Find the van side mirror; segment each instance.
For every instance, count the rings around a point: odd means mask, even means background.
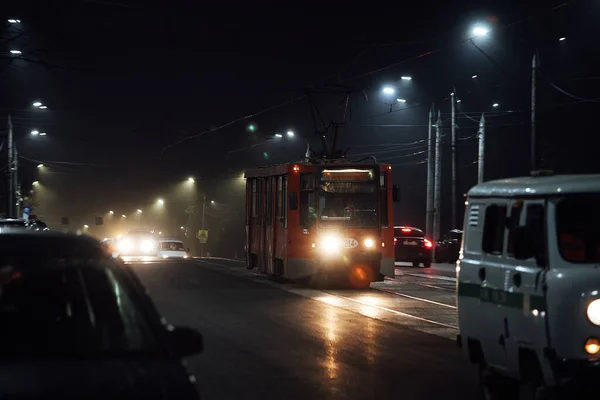
[[[292,210],[297,210],[298,208],[298,197],[297,192],[290,192],[289,195],[289,208]]]
[[[536,256],[536,252],[535,244],[531,230],[526,227],[516,227],[512,229],[513,241],[513,250],[515,258],[521,260],[525,260]]]
[[[400,200],[400,190],[399,185],[393,185],[392,188],[392,194],[393,202],[399,202]]]

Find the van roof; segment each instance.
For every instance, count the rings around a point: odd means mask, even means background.
[[[579,193],[600,192],[600,174],[582,174],[574,175],[535,176],[511,178],[491,181],[476,185],[467,192],[468,197],[532,197],[546,195],[556,195],[568,193]]]

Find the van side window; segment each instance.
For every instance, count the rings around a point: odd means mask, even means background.
[[[507,255],[514,256],[514,228],[519,226],[520,217],[521,215],[522,207],[518,205],[513,205],[511,208],[511,213],[509,219],[509,227],[508,225],[509,232],[507,244]]]
[[[487,207],[485,213],[484,227],[483,232],[482,249],[485,253],[496,254],[502,254],[504,241],[504,235],[506,219],[507,207],[493,204]]]

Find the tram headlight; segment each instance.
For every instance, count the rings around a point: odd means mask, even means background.
[[[373,248],[375,244],[375,242],[372,238],[368,238],[364,240],[364,246],[367,248]]]
[[[590,322],[594,324],[595,325],[600,326],[600,299],[596,299],[589,303],[588,307],[587,308],[587,316]]]
[[[325,253],[332,254],[330,253],[335,253],[339,252],[342,246],[342,240],[338,236],[331,234],[323,236],[319,242],[319,249]]]

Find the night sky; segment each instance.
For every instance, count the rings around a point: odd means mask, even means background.
[[[156,199],[164,197],[168,210],[161,227],[176,230],[185,222],[184,210],[190,204],[181,191],[187,177],[194,176],[197,188],[216,203],[207,209],[211,230],[225,232],[243,245],[243,182],[240,178],[245,168],[300,159],[308,142],[318,150],[320,124],[313,124],[309,100],[319,109],[326,124],[341,119],[339,94],[309,94],[316,90],[339,84],[353,90],[346,126],[341,130],[341,148],[350,148],[348,155],[370,154],[394,166],[394,181],[401,186],[403,200],[396,208],[396,223],[424,226],[427,120],[432,102],[441,113],[444,132],[443,229],[450,229],[450,107],[448,98],[454,87],[460,103],[457,116],[460,194],[477,182],[477,120],[486,112],[486,180],[529,173],[531,59],[537,48],[541,63],[538,97],[538,129],[540,166],[562,173],[599,172],[596,128],[600,97],[598,26],[600,4],[593,1],[546,1],[524,6],[518,2],[473,2],[411,3],[385,2],[353,7],[350,2],[261,4],[154,1],[115,1],[20,1],[3,4],[2,19],[19,18],[22,24],[0,24],[0,120],[3,143],[1,158],[6,161],[6,128],[8,113],[12,115],[20,158],[19,180],[24,193],[30,191],[33,181],[39,181],[34,213],[56,227],[64,215],[71,218],[72,228],[93,223],[93,218],[111,211],[132,216],[139,207],[149,211]],[[490,27],[490,35],[468,42],[475,24]],[[103,228],[92,226],[92,234],[113,235],[116,229],[108,224]],[[396,95],[387,98],[381,91],[386,84],[396,88]],[[6,208],[6,184],[2,185],[0,210]],[[38,100],[49,106],[46,110],[34,109],[31,104]],[[45,137],[29,135],[34,128],[48,133]],[[10,54],[11,48],[23,51],[19,57]],[[290,129],[296,133],[291,139],[284,134]],[[258,128],[254,133],[246,128],[252,123]],[[285,137],[273,140],[275,132]]]

